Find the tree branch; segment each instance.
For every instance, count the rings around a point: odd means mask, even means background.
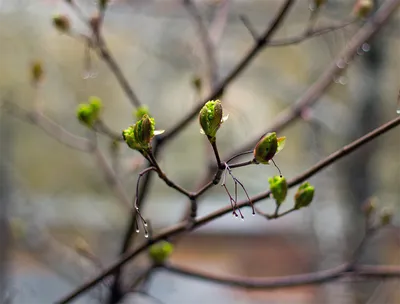
[[[105,270],[95,278],[82,285],[56,303],[67,303],[74,299],[100,282],[105,278],[117,271],[122,266],[155,243],[159,241],[179,234],[188,230],[186,222],[184,222],[165,229],[155,236],[132,251],[122,255],[120,259]],[[313,167],[297,177],[289,181],[288,184],[291,187],[300,183],[341,158],[349,154],[365,144],[371,141],[375,138],[394,128],[400,124],[400,116],[399,116],[350,144],[337,151],[318,163]],[[231,212],[232,210],[230,206],[227,206],[198,219],[193,221],[193,229],[203,226],[203,225]],[[259,202],[269,196],[270,190],[250,198],[253,203]],[[249,205],[249,200],[245,200],[237,203],[237,207],[241,208]],[[383,276],[383,274],[380,270],[378,273]]]
[[[222,94],[225,89],[237,76],[241,74],[248,65],[265,46],[277,30],[284,19],[295,2],[294,0],[286,0],[283,4],[265,32],[260,37],[253,47],[224,80],[217,87],[212,94],[203,100],[203,102],[199,102],[187,115],[167,132],[160,137],[160,144],[164,143],[171,138],[179,134],[190,121],[197,116],[205,102],[218,98]]]
[[[137,108],[141,106],[139,99],[128,82],[118,64],[112,55],[107,46],[103,37],[99,33],[96,37],[96,44],[97,48],[94,50],[97,50],[100,56],[106,63],[115,76],[121,87],[132,104],[134,106]]]
[[[75,135],[71,133],[65,129],[60,125],[46,116],[38,112],[26,110],[14,104],[8,103],[4,103],[3,106],[11,115],[25,122],[27,122],[37,126],[40,128],[52,138],[69,147],[78,150],[85,152],[89,152],[93,149],[93,145],[88,139]]]
[[[297,118],[301,117],[302,111],[314,105],[322,95],[332,84],[335,76],[343,72],[347,68],[348,64],[357,53],[357,51],[361,45],[371,38],[382,26],[396,10],[400,2],[399,0],[388,0],[390,1],[385,1],[378,11],[370,19],[353,37],[339,55],[317,80],[295,103],[294,105],[281,113],[277,117],[270,127],[250,141],[242,146],[231,154],[227,158],[240,153],[245,150],[252,149],[260,138],[267,133],[273,131],[277,132],[293,123]]]
[[[204,54],[203,59],[205,65],[206,71],[206,77],[209,84],[210,90],[213,90],[215,85],[218,80],[218,67],[216,58],[214,50],[214,46],[213,42],[210,37],[209,32],[196,6],[192,0],[183,0],[183,4],[190,16],[191,16],[199,34],[200,44]]]
[[[224,277],[196,270],[197,271],[179,266],[167,265],[162,268],[170,272],[189,277],[228,286],[249,289],[270,289],[286,287],[301,286],[313,284],[321,284],[339,279],[344,277],[373,278],[377,279],[392,278],[396,278],[400,277],[400,266],[379,266],[361,265],[350,271],[347,263],[333,268],[326,270],[304,274],[283,276],[279,277],[255,278],[231,277]]]

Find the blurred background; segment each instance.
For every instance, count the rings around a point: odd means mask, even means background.
[[[65,147],[35,126],[12,116],[2,109],[0,122],[1,240],[1,303],[51,303],[94,275],[100,267],[77,250],[77,242],[87,244],[99,263],[105,267],[117,259],[129,215],[107,184],[102,171],[93,155]],[[228,214],[177,241],[171,260],[178,265],[185,265],[219,274],[259,277],[297,274],[330,268],[346,261],[363,236],[364,220],[361,207],[369,197],[377,197],[378,209],[390,208],[394,213],[393,225],[400,225],[400,130],[395,129],[336,163],[309,180],[316,188],[316,196],[311,206],[275,221],[268,221],[260,216],[252,217],[249,208],[243,210],[245,221],[240,221]],[[50,23],[53,13],[68,14],[74,32],[87,33],[85,26],[63,0],[0,0],[0,103],[11,103],[28,110],[40,106],[45,114],[74,134],[85,137],[91,136],[75,117],[76,106],[94,95],[102,98],[105,108],[103,117],[112,130],[119,133],[134,122],[132,114],[134,109],[106,64],[93,53],[88,67],[84,44],[75,38],[59,34]],[[199,35],[192,17],[179,0],[116,0],[111,3],[105,17],[104,35],[111,51],[140,100],[148,106],[157,123],[157,129],[167,130],[188,113],[204,93],[199,94],[193,86],[193,78],[204,75],[204,60],[199,49]],[[341,147],[396,116],[400,72],[399,16],[397,12],[374,39],[365,43],[349,66],[312,109],[278,135],[287,137],[286,148],[274,159],[289,180]],[[356,23],[342,29],[291,46],[266,48],[223,94],[224,111],[231,116],[218,133],[218,145],[223,159],[268,128],[280,112],[292,104],[316,81],[361,25]],[[320,285],[265,291],[243,291],[158,271],[153,273],[146,285],[148,295],[135,293],[125,298],[125,303],[365,303],[400,303],[399,280],[356,282],[343,281]],[[240,18],[244,14],[261,34],[283,1],[241,0],[196,0],[196,4],[206,25],[212,28],[216,15],[221,14],[216,50],[218,80],[224,78],[253,44],[253,39]],[[198,121],[194,120],[181,135],[169,143],[158,157],[161,167],[173,181],[193,191],[198,187],[213,157],[205,136],[200,135]],[[180,221],[189,201],[155,178],[143,211],[156,231]],[[133,198],[138,173],[145,164],[139,154],[122,144],[111,154],[109,138],[99,135],[99,142],[107,161],[113,166],[129,196]],[[360,261],[370,264],[400,264],[400,230],[391,226],[372,239]],[[268,178],[278,173],[274,166],[252,166],[234,170],[251,196],[269,189]],[[299,35],[307,25],[310,13],[308,1],[298,1],[274,39]],[[316,26],[338,24],[350,19],[354,1],[329,0],[320,13]],[[230,204],[226,193],[218,185],[199,201],[198,215],[202,216]],[[38,89],[32,86],[29,70],[33,60],[42,60],[46,78]],[[101,285],[75,303],[103,303],[106,286]],[[147,264],[144,256],[126,273],[127,285]],[[89,17],[98,6],[94,1],[80,0],[78,4]],[[271,199],[258,204],[263,211],[272,213],[275,206]],[[292,207],[293,188],[282,209]]]

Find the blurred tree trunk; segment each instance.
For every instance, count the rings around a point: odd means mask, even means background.
[[[381,72],[384,64],[385,40],[382,35],[377,35],[369,42],[369,46],[365,45],[365,50],[370,50],[362,54],[360,67],[362,76],[355,80],[354,93],[353,101],[356,105],[352,108],[352,112],[353,121],[349,124],[349,129],[345,136],[345,142],[347,143],[369,132],[381,123],[382,109],[380,94],[381,86]],[[362,206],[368,198],[375,194],[378,185],[376,183],[377,178],[373,174],[372,161],[377,150],[378,145],[374,144],[369,144],[360,149],[340,163],[340,172],[342,184],[341,190],[341,194],[347,215],[347,248],[348,254],[350,254],[364,233],[364,217],[361,210]],[[353,303],[366,303],[376,287],[376,283],[372,282],[362,284],[358,284],[352,285]],[[362,260],[371,263],[375,263],[377,257],[369,256],[365,256]]]
[[[8,270],[8,254],[10,243],[10,238],[8,220],[8,209],[12,195],[12,183],[9,169],[12,158],[12,130],[9,121],[4,112],[0,112],[0,245],[0,303],[11,303],[9,291],[8,281],[10,278]]]

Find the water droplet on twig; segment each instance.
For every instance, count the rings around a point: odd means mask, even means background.
[[[367,52],[369,52],[371,48],[370,44],[366,43],[362,43],[364,44],[361,46],[362,51]]]
[[[346,64],[346,61],[342,59],[339,59],[337,62],[337,67],[341,69],[345,68]]]
[[[335,77],[334,82],[338,84],[345,85],[348,83],[348,78],[345,76],[338,76],[340,77]]]

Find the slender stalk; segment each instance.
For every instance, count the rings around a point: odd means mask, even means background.
[[[159,241],[179,234],[188,230],[186,222],[181,223],[170,227],[163,230],[158,234],[133,250],[122,255],[120,259],[102,272],[96,277],[83,284],[60,300],[56,302],[57,304],[68,303],[100,282],[115,272],[142,252],[146,250],[153,244]],[[323,169],[338,160],[349,154],[368,142],[400,125],[400,116],[399,116],[343,148],[332,154],[302,174],[287,183],[291,187],[300,183]],[[228,206],[211,213],[203,217],[193,221],[192,230],[200,227],[232,211],[231,207]],[[385,274],[378,268],[376,277],[385,277],[396,276],[400,274],[400,270],[384,269],[389,271]],[[251,198],[253,203],[259,202],[270,194],[270,190],[266,192],[258,195]],[[236,205],[240,208],[249,205],[249,200],[243,200]],[[335,278],[345,270],[340,270],[339,273],[334,273]],[[369,275],[374,276],[373,272],[367,271],[365,275]],[[357,274],[361,273],[359,268],[357,268]],[[345,264],[346,270],[348,265]]]

